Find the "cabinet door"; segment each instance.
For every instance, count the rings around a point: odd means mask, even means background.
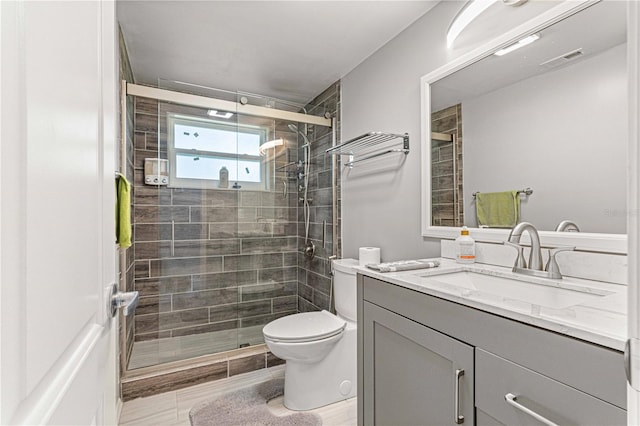
[[[437,425],[474,424],[474,353],[472,347],[378,306],[364,302],[363,323],[363,362],[364,366],[363,425]]]

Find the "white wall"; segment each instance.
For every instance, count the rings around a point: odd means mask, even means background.
[[[583,232],[626,233],[626,172],[627,146],[627,94],[626,43],[575,63],[462,102],[465,220],[466,226],[477,227],[472,193],[476,191],[492,192],[530,187],[535,191],[529,198],[522,198],[521,220],[531,222],[540,230],[553,230],[561,220],[570,219],[577,222]]]
[[[342,140],[345,141],[369,131],[380,131],[396,133],[409,132],[411,151],[402,163],[396,155],[357,164],[352,170],[343,170],[342,191],[343,257],[357,257],[359,246],[379,246],[383,260],[407,259],[439,255],[439,240],[426,239],[421,236],[420,127],[420,77],[442,66],[450,60],[477,47],[498,34],[555,6],[558,2],[529,2],[517,9],[500,5],[487,11],[486,19],[493,18],[491,25],[479,21],[466,29],[453,50],[446,50],[445,39],[448,25],[465,2],[444,0],[343,78],[342,83]]]

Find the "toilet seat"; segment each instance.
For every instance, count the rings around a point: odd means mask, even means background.
[[[309,312],[296,314],[283,317],[268,323],[263,329],[263,333],[266,338],[276,342],[299,343],[325,339],[334,336],[343,332],[346,326],[346,321],[343,320],[325,310],[317,312]]]

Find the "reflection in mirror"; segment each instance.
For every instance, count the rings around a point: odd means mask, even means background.
[[[532,195],[518,194],[520,220],[534,223],[539,229],[553,231],[562,220],[573,220],[583,232],[622,234],[626,233],[627,85],[626,60],[626,2],[600,2],[535,33],[540,39],[502,56],[491,55],[437,81],[430,86],[431,100],[431,226],[478,226],[475,193],[488,193],[533,188]]]
[[[432,113],[431,152],[432,220],[432,226],[461,226],[464,220],[464,200],[462,196],[462,133],[461,104],[457,104],[439,111]]]

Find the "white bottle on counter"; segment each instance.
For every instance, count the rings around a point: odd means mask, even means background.
[[[470,264],[475,262],[475,240],[469,236],[469,231],[467,227],[463,225],[460,235],[456,240],[456,261],[459,263]]]
[[[227,188],[228,186],[228,169],[224,166],[222,166],[219,173],[219,188]]]

